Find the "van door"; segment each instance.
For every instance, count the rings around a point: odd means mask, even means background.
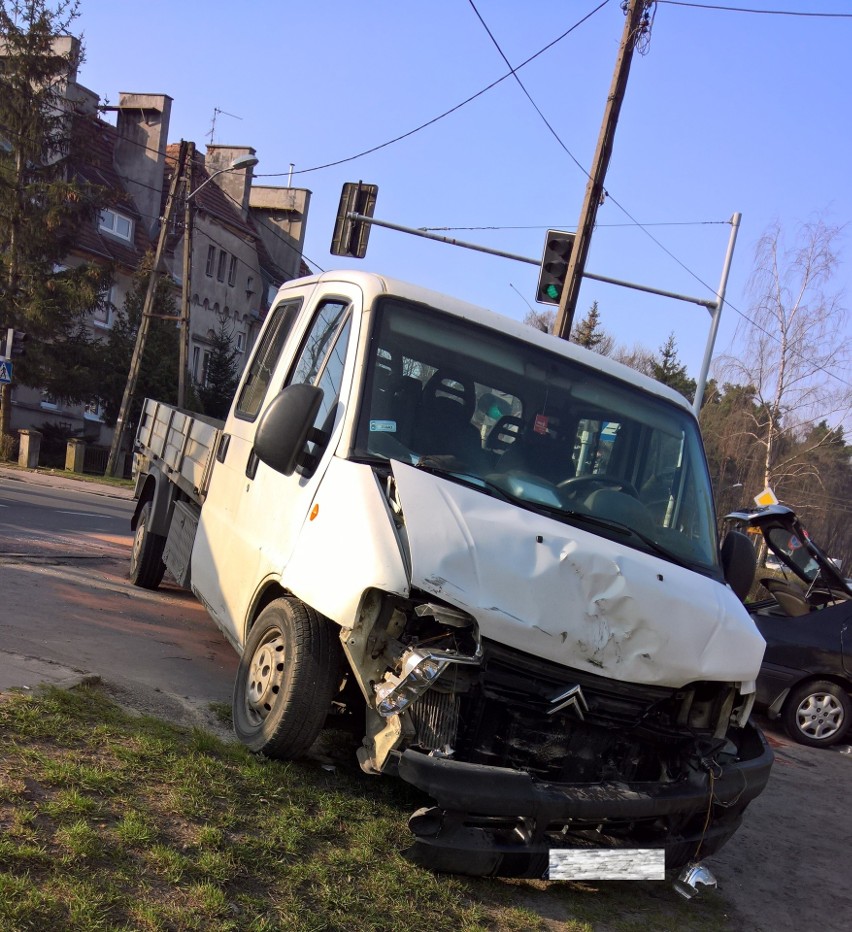
[[[359,319],[361,304],[360,289],[340,284],[333,295],[320,299],[313,314],[298,319],[299,309],[292,301],[277,305],[272,313],[278,316],[267,325],[226,424],[223,444],[202,511],[192,557],[192,587],[231,641],[241,650],[253,599],[264,579],[281,575],[340,433],[351,384],[356,340],[352,338],[353,322]],[[315,425],[329,435],[315,470],[308,475],[298,470],[290,477],[282,476],[258,461],[253,452],[253,438],[262,409],[286,384],[309,383],[323,388],[323,400]]]

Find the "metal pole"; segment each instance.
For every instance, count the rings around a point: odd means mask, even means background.
[[[531,258],[463,241],[424,230],[408,227],[354,212],[347,212],[347,219],[357,221],[419,236],[436,241],[537,266],[541,266],[541,258]],[[706,299],[682,294],[583,271],[583,277],[610,284],[700,305],[712,311],[717,303],[715,299]]]
[[[732,227],[718,290],[716,307],[712,312],[712,319],[704,356],[696,387],[693,409],[697,417],[701,409],[706,383],[724,301],[728,278],[738,231],[742,214],[736,211],[730,220]]]
[[[161,221],[157,244],[143,305],[140,322],[127,380],[114,430],[106,471],[109,476],[115,475],[130,406],[137,382],[151,317],[160,265],[164,251],[177,187],[184,171],[187,143],[181,140],[178,160],[168,193],[164,216]]]
[[[597,212],[604,193],[604,182],[613,146],[616,126],[625,92],[634,48],[645,27],[643,20],[650,0],[630,0],[618,55],[602,124],[581,210],[553,332],[564,340],[569,338]]]
[[[187,145],[187,162],[184,174],[184,228],[180,340],[177,407],[181,408],[185,407],[186,397],[186,386],[188,370],[191,289],[191,272],[193,221],[190,195],[192,194],[193,170],[195,151],[194,143],[190,141]]]

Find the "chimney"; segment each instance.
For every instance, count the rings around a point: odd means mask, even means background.
[[[222,173],[213,180],[230,199],[232,206],[239,210],[243,219],[248,218],[249,204],[253,173],[253,169],[244,169]],[[245,156],[254,156],[256,152],[255,148],[243,146],[229,146],[212,144],[207,146],[205,157],[205,168],[209,174],[229,167],[234,159]]]
[[[158,229],[162,198],[165,158],[172,98],[166,95],[144,94],[120,92],[116,128],[115,164],[127,190],[131,194],[142,217],[141,222],[151,236]]]

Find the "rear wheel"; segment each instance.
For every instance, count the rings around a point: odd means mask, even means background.
[[[782,715],[783,722],[788,734],[798,742],[815,747],[826,747],[834,744],[842,739],[852,723],[852,701],[846,691],[835,682],[818,680],[806,683],[794,689],[785,703]]]
[[[151,501],[143,505],[138,518],[131,552],[130,571],[130,581],[136,586],[149,589],[157,589],[164,575],[165,567],[162,557],[166,541],[164,536],[152,533],[149,528],[151,513]]]
[[[253,751],[274,758],[287,759],[300,756],[313,744],[321,731],[340,681],[341,653],[336,626],[296,599],[280,598],[271,603],[263,610],[249,633],[237,674],[233,698],[233,723],[238,739]]]

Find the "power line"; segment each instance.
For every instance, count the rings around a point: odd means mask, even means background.
[[[852,19],[852,13],[840,13],[809,11],[770,10],[727,6],[695,3],[684,0],[655,0],[655,2],[670,5],[714,11],[745,13],[764,15],[791,16],[798,17],[827,18]]]
[[[588,177],[588,172],[568,148],[535,102],[513,67],[475,5],[474,0],[467,0],[498,52],[509,69],[512,76],[552,135],[578,168]]]
[[[558,37],[513,69],[479,91],[448,110],[420,125],[392,139],[351,156],[310,168],[291,172],[294,174],[304,174],[340,165],[357,159],[392,145],[436,123],[455,112],[501,83],[544,53],[570,34],[589,19],[607,4],[610,0],[603,0],[600,4]],[[278,177],[292,174],[288,172],[259,174],[255,177]]]

